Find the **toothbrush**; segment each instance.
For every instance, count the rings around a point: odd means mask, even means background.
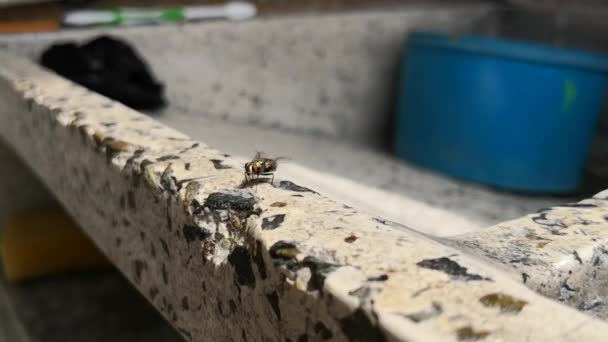
[[[191,20],[225,18],[231,20],[243,20],[255,16],[257,11],[255,6],[249,2],[229,2],[223,5],[205,6],[191,6],[171,8],[154,9],[138,8],[123,8],[112,10],[80,10],[68,11],[63,18],[63,24],[69,26],[115,25],[117,26],[168,22],[183,22]]]

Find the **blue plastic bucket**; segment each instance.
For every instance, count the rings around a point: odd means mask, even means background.
[[[395,129],[394,149],[397,155],[418,165],[461,178],[513,190],[535,192],[564,193],[576,190],[580,182],[602,103],[607,80],[608,60],[605,56],[574,50],[556,48],[530,43],[472,36],[454,37],[432,33],[413,33],[407,43],[401,77],[401,85]]]

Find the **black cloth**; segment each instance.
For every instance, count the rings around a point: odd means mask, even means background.
[[[71,42],[55,44],[46,49],[42,54],[40,60],[41,65],[74,82],[135,109],[144,110],[154,110],[163,107],[166,103],[164,96],[164,86],[154,76],[146,63],[128,43],[109,36],[100,36],[81,46]]]

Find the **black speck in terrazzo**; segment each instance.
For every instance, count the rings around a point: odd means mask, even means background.
[[[157,296],[159,292],[158,288],[154,287],[151,287],[149,290],[149,298],[152,300],[154,300],[156,296]]]
[[[160,238],[159,239],[160,243],[163,250],[166,254],[168,258],[171,258],[171,255],[168,246],[167,242],[164,239]]]
[[[247,248],[240,246],[236,246],[232,252],[228,256],[228,262],[234,267],[236,274],[236,280],[239,285],[254,288],[256,281],[251,262],[252,262],[250,255]]]
[[[297,192],[311,192],[317,194],[319,194],[318,193],[308,188],[301,186],[298,185],[290,181],[280,181],[278,185],[272,185],[276,188],[277,188],[285,190]]]
[[[166,265],[163,263],[161,267],[161,273],[163,281],[165,285],[168,285],[168,276],[166,268]]]
[[[386,337],[382,333],[378,327],[372,323],[370,319],[363,310],[359,308],[351,314],[339,320],[339,325],[349,341],[377,341],[379,342],[386,341]]]
[[[217,192],[209,195],[205,201],[203,206],[213,210],[233,210],[238,211],[253,212],[255,207],[256,201],[254,197],[246,197],[230,194]]]
[[[375,277],[371,277],[366,280],[373,282],[378,282],[387,281],[389,278],[389,276],[385,274]]]
[[[567,228],[567,225],[560,220],[558,219],[549,219],[547,218],[547,214],[546,212],[539,215],[532,217],[532,220],[536,223],[540,225],[551,227],[554,227]]]
[[[231,169],[231,167],[223,164],[224,161],[222,160],[213,159],[209,160],[213,163],[215,169]]]
[[[135,279],[138,284],[141,280],[141,276],[143,272],[143,271],[147,269],[147,265],[145,261],[139,260],[134,260],[134,263]]]
[[[188,243],[189,243],[196,240],[199,241],[208,239],[211,235],[211,233],[208,229],[194,225],[185,224],[183,227],[183,233],[184,237]]]
[[[318,321],[314,326],[313,329],[316,334],[323,340],[327,340],[332,339],[333,335],[332,331],[325,326],[322,322]]]
[[[191,163],[190,162],[186,162],[184,166],[185,170],[190,170],[191,166]]]
[[[420,267],[443,272],[449,275],[454,279],[461,280],[469,281],[488,280],[492,279],[482,277],[482,276],[475,274],[468,273],[466,267],[461,266],[456,262],[446,257],[442,257],[435,259],[428,259],[418,262],[416,265]]]
[[[308,267],[311,272],[311,278],[308,284],[308,290],[310,291],[323,290],[324,282],[327,276],[337,268],[340,266],[338,265],[329,263],[321,260],[317,258],[310,256],[306,256],[298,266],[299,267]]]
[[[258,271],[259,272],[262,279],[264,280],[267,278],[267,274],[266,267],[263,255],[263,248],[262,244],[258,239],[256,242],[256,249],[253,258],[255,263],[256,263]]]
[[[279,303],[279,297],[277,292],[275,291],[265,295],[270,305],[277,317],[280,322],[281,319],[281,313]]]
[[[263,217],[262,224],[262,229],[265,230],[273,230],[277,228],[283,223],[285,218],[285,214],[280,214],[272,216],[264,218]]]
[[[181,306],[182,304],[182,308],[184,311],[188,311],[189,310],[189,306],[188,297],[186,296],[185,295],[182,299]]]
[[[166,156],[162,156],[156,159],[157,162],[161,162],[163,161],[179,159],[181,157],[174,155],[164,155]]]
[[[133,191],[128,191],[127,194],[127,201],[130,209],[134,211],[136,210],[136,206],[135,195]]]

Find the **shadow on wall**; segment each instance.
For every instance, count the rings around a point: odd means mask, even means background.
[[[4,195],[0,197],[0,225],[6,221],[8,215],[15,210],[28,208],[51,207],[57,206],[57,202],[34,173],[1,138],[0,140],[0,180],[0,193]]]

